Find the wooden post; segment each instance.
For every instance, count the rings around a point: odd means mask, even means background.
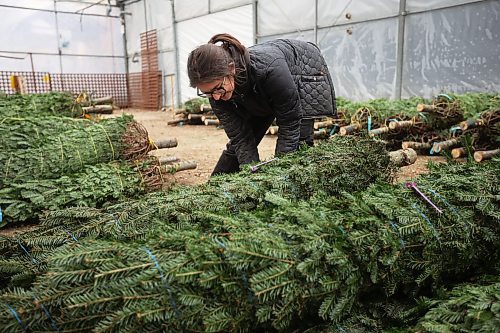
[[[429,143],[417,142],[409,141],[405,141],[403,142],[402,143],[402,148],[405,149],[411,148],[417,150],[429,149],[433,146]]]
[[[408,149],[400,149],[396,151],[389,152],[390,159],[392,163],[399,167],[414,164],[417,158],[417,154],[415,150],[410,148],[406,148]]]
[[[323,129],[319,129],[321,130],[314,131],[313,137],[315,138],[313,139],[324,139],[328,137],[328,133],[327,130]]]
[[[390,127],[385,126],[375,129],[369,131],[369,135],[372,137],[387,133],[389,132],[389,128]]]
[[[457,138],[453,138],[455,139],[446,140],[446,141],[437,142],[433,144],[432,150],[437,153],[441,152],[442,150],[446,150],[450,148],[459,144],[460,142],[461,141]]]
[[[157,158],[160,165],[170,164],[179,160],[180,159],[175,156],[158,156]]]
[[[177,120],[172,120],[167,122],[167,125],[176,125],[184,123],[187,120],[185,119],[175,119]]]
[[[113,106],[111,105],[93,105],[95,106],[90,106],[82,107],[82,110],[86,113],[108,114],[112,114],[113,110]]]
[[[389,123],[389,128],[392,130],[404,128],[408,128],[413,126],[414,125],[414,121],[408,120],[410,121],[393,121]]]
[[[465,148],[461,147],[457,148],[455,148],[451,150],[451,154],[454,159],[457,159],[466,155],[466,151]]]
[[[210,104],[201,104],[200,107],[200,111],[203,112],[207,112],[212,111],[212,108]]]
[[[177,163],[169,165],[163,165],[162,167],[164,168],[165,172],[171,173],[175,173],[179,171],[194,169],[196,169],[197,165],[198,164],[194,161],[182,161]]]
[[[216,119],[218,118],[214,115],[203,115],[201,118],[202,122],[205,122],[205,120],[210,119]]]
[[[204,123],[206,126],[213,125],[218,126],[220,123],[221,122],[217,119],[206,119],[205,118]]]
[[[357,132],[361,129],[361,124],[351,124],[353,125],[343,126],[341,127],[339,131],[339,134],[342,135],[346,135],[351,134]]]
[[[434,105],[418,104],[417,107],[417,111],[420,112],[429,112],[444,111],[444,109],[440,107],[438,107]]]
[[[314,123],[314,129],[317,130],[321,128],[333,126],[334,123],[333,120],[328,120],[326,121],[319,121]]]
[[[460,127],[462,131],[464,131],[468,129],[477,127],[482,126],[484,125],[484,121],[480,119],[469,119],[459,123],[459,127]]]
[[[200,120],[200,121],[202,120],[202,116],[204,115],[200,114],[197,114],[189,113],[188,115],[188,119],[191,120]]]
[[[480,151],[476,151],[474,154],[474,160],[477,162],[481,162],[481,161],[490,159],[495,156],[499,154],[500,154],[500,149],[494,149],[496,150]]]
[[[178,143],[176,138],[166,138],[154,142],[154,145],[159,148],[157,149],[168,148],[177,147]]]

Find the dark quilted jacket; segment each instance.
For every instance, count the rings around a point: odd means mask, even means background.
[[[210,99],[211,104],[229,139],[236,152],[239,164],[244,164],[256,161],[260,158],[252,131],[247,123],[250,118],[257,117],[275,116],[279,131],[275,154],[293,151],[298,148],[301,119],[336,115],[335,95],[332,81],[326,64],[319,50],[314,44],[296,40],[279,39],[255,45],[249,48],[250,58],[250,64],[247,71],[248,78],[246,84],[237,85],[232,98],[228,101]]]

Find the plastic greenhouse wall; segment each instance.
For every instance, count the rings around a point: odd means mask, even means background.
[[[125,73],[125,51],[123,45],[122,30],[119,7],[113,6],[95,5],[91,6],[87,3],[47,0],[0,0],[0,57],[0,71],[27,71],[57,73]]]
[[[355,100],[385,97],[392,98],[404,98],[416,95],[430,97],[441,92],[500,91],[500,1],[492,0],[245,0],[125,0],[124,12],[116,6],[95,5],[85,9],[90,1],[32,0],[0,0],[0,70],[31,71],[30,52],[35,71],[109,73],[139,72],[141,67],[139,34],[149,30],[157,30],[159,46],[159,65],[163,75],[163,104],[180,106],[185,101],[196,96],[196,91],[189,86],[186,68],[187,57],[190,51],[217,33],[229,32],[247,46],[275,38],[296,38],[314,42],[320,47],[328,63],[338,95]]]
[[[430,97],[441,92],[500,91],[500,0],[473,1],[457,0],[282,0],[253,1],[235,0],[149,0],[135,3],[134,7],[143,7],[147,15],[139,14],[149,19],[148,28],[156,28],[160,30],[160,39],[164,38],[173,44],[164,45],[165,53],[172,53],[165,62],[164,72],[175,78],[175,97],[180,103],[196,96],[194,89],[189,86],[186,70],[187,56],[192,49],[205,42],[216,33],[227,32],[232,34],[248,46],[276,38],[295,38],[315,42],[321,49],[328,63],[338,95],[355,100],[364,100],[383,97],[392,98],[404,98],[416,95]],[[168,7],[172,8],[172,20],[160,19],[158,7]],[[127,33],[137,36],[141,31],[131,31],[127,26]],[[162,22],[157,27],[153,22]],[[138,51],[129,48],[129,53]],[[141,24],[134,23],[137,29]]]

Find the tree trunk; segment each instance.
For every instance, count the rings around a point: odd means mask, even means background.
[[[415,162],[417,158],[417,154],[415,150],[410,148],[406,148],[408,149],[402,149],[395,151],[389,152],[389,154],[391,162],[398,166],[398,167],[410,165],[414,163],[416,163]]]
[[[411,148],[417,150],[422,150],[429,149],[433,146],[429,143],[425,142],[404,141],[403,143],[402,141],[402,148],[404,149]]]
[[[390,132],[389,131],[389,127],[385,126],[375,129],[369,131],[369,135],[373,137],[376,136]]]
[[[465,148],[461,147],[459,148],[455,148],[451,150],[452,157],[455,159],[457,159],[466,155],[466,151]]]
[[[460,142],[461,141],[457,138],[439,142],[433,144],[432,150],[437,153],[441,152],[442,150],[446,150],[450,148],[459,144]]]
[[[476,151],[474,154],[474,160],[477,162],[481,162],[481,161],[490,159],[495,156],[500,154],[500,149],[494,149],[496,150],[482,151]]]
[[[165,138],[167,139],[162,139],[154,142],[154,144],[158,149],[167,148],[177,147],[178,143],[177,139],[175,138]]]

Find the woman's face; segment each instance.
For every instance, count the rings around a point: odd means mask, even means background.
[[[206,83],[201,83],[197,85],[198,91],[198,95],[200,96],[212,98],[216,100],[226,100],[224,101],[230,100],[233,94],[234,88],[234,76],[226,76],[221,79]]]

